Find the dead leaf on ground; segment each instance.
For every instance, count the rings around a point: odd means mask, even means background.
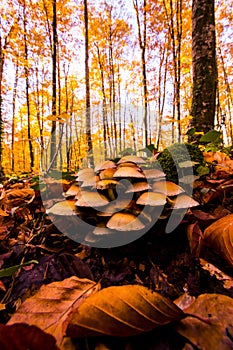
[[[229,289],[233,288],[233,278],[226,274],[220,270],[215,266],[212,264],[201,258],[200,259],[200,264],[203,269],[209,272],[211,276],[215,276],[217,280],[223,281],[223,285],[225,289]]]
[[[18,323],[10,326],[7,326],[0,324],[0,349],[5,350],[23,350],[27,349],[34,350],[60,350],[56,345],[56,341],[54,337],[46,333],[37,327],[35,326],[30,326],[26,324],[22,323]]]
[[[164,325],[176,320],[179,320],[184,317],[183,313],[173,302],[159,294],[139,285],[127,285],[125,286],[114,286],[103,289],[94,295],[90,296],[78,309],[72,311],[65,323],[66,333],[69,337],[81,337],[99,335],[103,334],[112,336],[123,337],[135,335],[144,332],[152,330],[156,327]]]
[[[233,214],[230,214],[216,221],[204,230],[203,243],[211,247],[224,258],[229,265],[233,267]]]
[[[19,308],[9,321],[8,324],[9,325],[19,322],[24,322],[30,325],[35,325],[37,326],[46,332],[51,334],[56,338],[58,345],[60,345],[63,337],[62,328],[62,323],[67,317],[68,312],[74,307],[76,308],[85,299],[90,295],[94,293],[99,289],[99,285],[92,281],[87,279],[80,279],[74,276],[59,282],[54,282],[46,286],[42,286],[38,292],[32,297],[26,300]]]
[[[198,297],[189,307],[182,310],[186,313],[196,315],[202,318],[206,318],[210,320],[210,325],[204,322],[194,318],[188,317],[179,322],[175,327],[179,334],[180,334],[186,338],[195,346],[200,350],[233,350],[233,322],[232,318],[233,310],[233,299],[227,296],[219,294],[203,294]]]

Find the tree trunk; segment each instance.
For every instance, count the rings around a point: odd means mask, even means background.
[[[89,36],[88,15],[88,7],[87,0],[84,0],[84,15],[85,35],[85,75],[86,95],[86,129],[87,147],[89,162],[91,166],[93,163],[92,146],[91,131],[91,127],[90,98],[90,87],[89,66]]]
[[[57,83],[57,76],[56,72],[57,72],[56,68],[57,64],[57,40],[58,42],[57,33],[57,17],[56,0],[53,0],[53,20],[52,24],[53,32],[52,53],[52,116],[53,114],[55,120],[52,121],[51,134],[50,155],[50,162],[54,164],[50,164],[50,168],[52,168],[56,167],[56,156],[55,158],[56,150],[56,114],[57,116],[56,107],[57,97],[56,93]]]
[[[214,7],[214,0],[193,0],[192,9],[192,47],[193,69],[193,90],[191,114],[193,118],[191,122],[192,126],[196,128],[197,131],[203,131],[204,133],[214,128],[214,124],[216,103],[217,74],[216,59],[215,22]]]
[[[28,53],[27,32],[27,26],[26,7],[26,3],[24,0],[23,14],[24,36],[23,34],[24,40],[24,55],[25,63],[24,68],[26,83],[26,95],[27,115],[27,135],[29,148],[30,164],[30,171],[32,171],[34,166],[34,155],[32,143],[31,134],[31,118],[30,101],[29,90],[30,86],[29,82],[29,78],[28,57]]]
[[[143,89],[144,112],[143,119],[143,130],[144,128],[143,137],[143,146],[147,148],[148,142],[148,93],[147,82],[146,61],[146,35],[147,37],[146,29],[147,25],[146,20],[146,16],[147,12],[146,8],[147,4],[146,0],[144,0],[143,7],[143,23],[141,27],[139,15],[139,8],[137,0],[133,0],[133,3],[136,14],[137,23],[138,35],[138,39],[141,52],[142,77]],[[142,29],[143,27],[143,32],[142,34]]]

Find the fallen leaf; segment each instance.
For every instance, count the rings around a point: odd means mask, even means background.
[[[213,223],[205,229],[203,237],[203,243],[211,247],[225,259],[227,263],[233,267],[233,214],[229,214]]]
[[[28,349],[33,350],[60,350],[56,345],[56,341],[54,337],[44,332],[36,326],[30,326],[26,324],[22,323],[18,323],[10,326],[0,324],[0,348],[3,350],[24,350]]]
[[[44,256],[38,259],[39,264],[35,266],[32,270],[28,271],[21,271],[18,277],[16,277],[13,290],[11,294],[10,300],[14,301],[22,297],[26,292],[28,297],[30,292],[34,294],[41,286],[47,284],[57,281],[61,281],[72,276],[76,276],[79,278],[85,278],[93,280],[93,276],[91,271],[87,264],[86,264],[77,257],[67,253],[63,253],[59,254],[53,254],[48,256]]]
[[[81,337],[105,334],[106,335],[121,337],[131,336],[154,329],[156,327],[164,325],[176,320],[179,320],[184,317],[184,313],[171,301],[159,294],[139,285],[127,285],[125,286],[112,286],[101,290],[96,294],[91,296],[77,309],[72,311],[65,323],[66,333],[68,337]]]
[[[12,266],[8,268],[2,269],[0,271],[0,278],[5,277],[7,277],[11,276],[22,267],[32,264],[38,264],[38,261],[34,260],[33,260],[26,262],[19,265]]]
[[[185,312],[203,318],[208,318],[211,323],[207,323],[192,317],[188,317],[179,322],[175,327],[179,334],[188,339],[196,347],[201,350],[232,350],[233,348],[232,334],[231,333],[233,325],[232,317],[233,311],[233,299],[227,296],[219,294],[203,294],[198,297],[189,307],[184,309]]]
[[[9,325],[19,322],[24,322],[28,324],[37,326],[46,332],[51,334],[56,338],[58,345],[61,344],[63,336],[62,329],[62,323],[67,317],[67,315],[73,307],[77,307],[86,298],[91,294],[96,292],[100,286],[93,281],[86,279],[80,279],[74,276],[71,277],[60,282],[54,282],[45,286],[42,286],[36,294],[23,302],[19,308],[9,321],[8,324]]]
[[[233,278],[229,276],[220,270],[215,266],[212,264],[201,258],[199,259],[201,267],[205,270],[209,272],[211,276],[215,276],[217,280],[223,281],[223,284],[224,288],[228,289],[233,288]]]

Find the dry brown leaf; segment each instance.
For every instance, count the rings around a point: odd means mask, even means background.
[[[6,196],[3,203],[12,208],[24,204],[29,203],[34,199],[35,195],[35,191],[32,189],[15,189],[11,190],[6,191]]]
[[[23,350],[27,349],[34,350],[59,350],[57,346],[56,347],[56,342],[55,338],[48,334],[47,334],[37,327],[35,326],[31,326],[22,323],[18,323],[10,326],[0,325],[0,350]]]
[[[179,320],[185,316],[182,310],[169,300],[159,294],[139,285],[128,285],[124,286],[114,286],[103,289],[94,295],[90,296],[78,309],[72,311],[65,323],[66,333],[69,337],[81,337],[105,334],[108,335],[122,337],[135,335],[144,332],[152,330],[156,327],[164,325],[176,320]]]
[[[227,296],[219,294],[203,294],[198,297],[189,307],[185,309],[185,313],[196,315],[202,318],[207,318],[210,320],[210,324],[204,322],[194,318],[188,317],[177,324],[175,328],[179,333],[190,341],[196,347],[201,350],[233,350],[233,344],[232,338],[233,322],[232,318],[233,310],[233,299]]]
[[[25,301],[11,318],[8,324],[13,324],[19,322],[24,322],[30,325],[35,325],[37,326],[46,332],[51,334],[56,338],[58,345],[60,345],[63,337],[62,330],[62,323],[67,317],[67,315],[73,307],[77,307],[86,298],[93,293],[94,293],[99,289],[99,285],[92,281],[87,279],[80,279],[73,275],[72,277],[59,282],[55,282],[41,287],[35,295]]]
[[[217,253],[221,254],[223,258],[227,261],[227,263],[233,267],[233,214],[230,214],[216,221],[212,224],[206,228],[204,232],[203,243],[213,248]]]

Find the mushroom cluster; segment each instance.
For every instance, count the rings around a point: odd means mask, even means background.
[[[79,232],[77,238],[81,241],[88,244],[94,243],[118,234],[125,234],[131,232],[143,233],[155,223],[158,218],[167,218],[170,214],[172,210],[192,207],[200,204],[186,194],[183,188],[172,182],[166,180],[166,175],[162,170],[149,167],[147,162],[141,157],[132,155],[130,156],[124,156],[116,163],[111,160],[107,160],[93,168],[84,168],[77,173],[76,182],[63,194],[66,200],[56,204],[46,212],[50,215],[63,217],[74,216],[78,217],[80,225],[74,229]],[[63,221],[63,226],[67,225]]]

